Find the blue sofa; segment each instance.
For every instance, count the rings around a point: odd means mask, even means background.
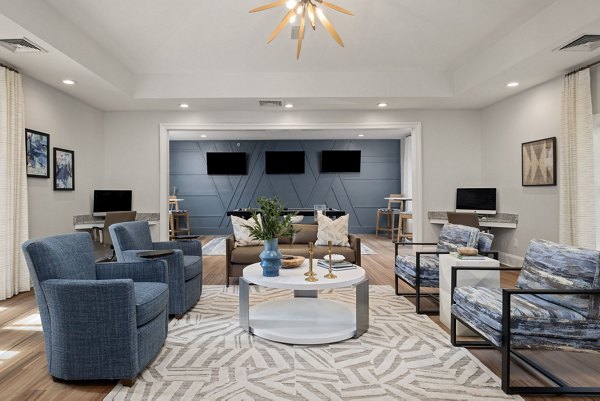
[[[522,268],[497,268],[493,270],[520,270],[516,288],[510,289],[475,287],[456,287],[457,273],[474,268],[453,267],[451,288],[452,298],[451,338],[453,345],[466,346],[470,345],[494,347],[502,351],[502,388],[506,393],[600,395],[600,387],[572,387],[515,349],[585,350],[590,351],[600,351],[600,251],[583,249],[534,238],[530,244],[525,256]],[[554,387],[515,387],[510,384],[510,363],[513,356],[547,376],[554,383]],[[456,320],[469,327],[482,337],[483,341],[458,341],[456,337]]]
[[[90,234],[85,233],[74,233],[27,241],[22,246],[31,276],[42,322],[49,372],[55,379],[74,380],[121,379],[125,385],[132,385],[137,376],[159,352],[166,339],[168,320],[167,306],[169,297],[167,267],[165,261],[147,261],[139,263],[95,263],[93,244]]]
[[[129,262],[143,260],[137,255],[140,251],[173,249],[175,253],[161,258],[168,262],[169,287],[169,314],[174,315],[177,319],[181,319],[185,313],[197,303],[201,295],[202,289],[202,249],[199,241],[186,241],[152,242],[149,225],[147,221],[138,221],[114,224],[109,229],[118,261]]]

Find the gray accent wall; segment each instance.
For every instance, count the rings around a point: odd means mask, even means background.
[[[347,211],[350,215],[350,231],[356,233],[374,233],[376,209],[388,205],[384,198],[391,193],[400,193],[401,184],[400,163],[400,140],[309,140],[299,141],[287,140],[283,141],[170,141],[170,180],[171,194],[175,186],[178,198],[183,198],[179,208],[189,210],[191,227],[194,234],[227,234],[231,232],[230,219],[226,215],[227,210],[255,206],[255,200],[260,196],[279,196],[287,207],[312,207],[316,204],[322,204]],[[207,175],[206,152],[247,152],[248,176],[234,176]],[[294,175],[265,175],[264,151],[299,151],[305,151],[305,173]],[[320,158],[322,150],[361,150],[361,173],[320,174]]]

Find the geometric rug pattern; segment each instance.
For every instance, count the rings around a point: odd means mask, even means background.
[[[370,286],[370,330],[359,338],[327,345],[295,346],[272,342],[247,334],[238,325],[238,286],[204,286],[202,297],[197,305],[180,320],[171,320],[167,341],[159,355],[141,375],[133,387],[117,385],[105,400],[341,400],[497,400],[522,399],[504,394],[499,386],[499,379],[465,349],[452,347],[447,334],[425,315],[414,314],[414,306],[404,298],[396,296],[391,286]],[[293,297],[291,291],[250,286],[250,305],[269,300]],[[322,290],[320,297],[354,304],[354,289]]]

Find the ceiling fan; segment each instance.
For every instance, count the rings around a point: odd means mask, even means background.
[[[281,6],[286,6],[289,11],[287,13],[271,34],[267,43],[271,43],[284,27],[288,23],[294,23],[299,16],[300,20],[296,55],[298,60],[301,52],[307,16],[313,30],[316,29],[317,18],[333,38],[340,46],[344,47],[344,44],[340,36],[331,23],[324,14],[323,6],[345,14],[353,16],[354,14],[343,8],[323,0],[279,0],[253,9],[249,11],[252,13],[262,11]]]

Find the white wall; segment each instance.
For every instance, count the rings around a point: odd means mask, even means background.
[[[436,239],[439,228],[429,224],[426,219],[428,210],[444,210],[453,208],[456,186],[476,186],[481,184],[481,140],[480,111],[437,111],[404,110],[400,111],[334,112],[206,112],[109,112],[105,114],[105,183],[107,188],[131,188],[134,192],[133,207],[140,212],[159,212],[159,124],[227,124],[246,123],[250,124],[349,123],[422,122],[423,150],[423,180],[424,240]]]
[[[75,191],[53,191],[53,171],[49,179],[41,178],[28,178],[29,218],[29,234],[31,238],[73,231],[72,215],[91,213],[91,191],[102,184],[104,171],[103,121],[105,113],[81,101],[25,75],[23,80],[25,107],[25,127],[50,134],[50,146],[63,148],[75,151]],[[50,148],[50,168],[52,171],[53,154]]]

